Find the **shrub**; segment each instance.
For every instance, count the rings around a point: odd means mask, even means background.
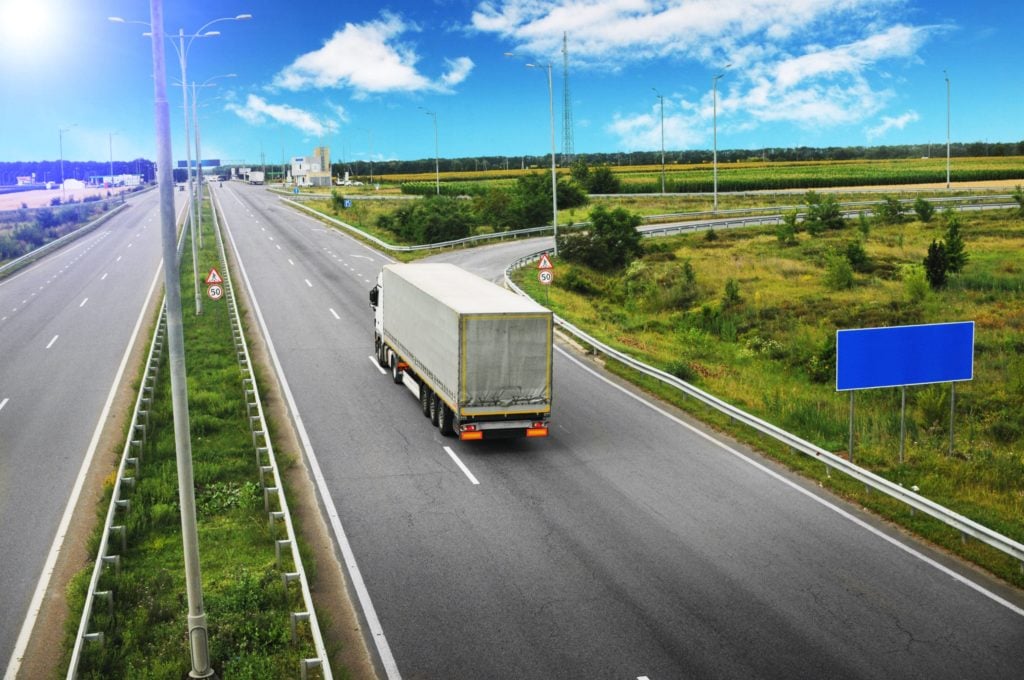
[[[612,171],[608,165],[600,165],[591,169],[585,182],[581,183],[590,194],[618,194],[621,190],[621,180]]]
[[[825,276],[825,284],[827,288],[834,290],[848,289],[852,287],[854,282],[853,269],[850,262],[846,256],[833,252],[826,255]]]
[[[734,307],[740,304],[742,300],[740,293],[740,288],[738,283],[735,279],[729,278],[726,282],[722,301],[723,307]]]
[[[870,229],[870,221],[863,211],[858,214],[858,228],[864,240],[866,241],[869,235]]]
[[[863,272],[869,269],[870,263],[867,253],[861,242],[856,240],[848,243],[845,252],[846,257],[853,269],[859,272]]]
[[[718,240],[718,236],[713,228],[710,228],[705,231],[705,240],[709,242],[713,242]]]
[[[947,223],[947,231],[945,237],[945,246],[947,261],[947,271],[950,273],[960,273],[968,260],[968,256],[965,250],[964,242],[960,234],[960,218],[956,213],[952,213],[948,216]]]
[[[1017,211],[1018,215],[1024,215],[1024,187],[1019,184],[1015,186],[1012,196],[1019,206]]]
[[[929,246],[927,255],[923,261],[926,276],[931,288],[937,290],[943,288],[946,282],[948,267],[948,262],[945,244],[941,241],[937,241],[933,240]]]
[[[835,196],[831,194],[821,195],[813,191],[808,191],[805,195],[805,202],[807,206],[807,215],[805,223],[809,232],[816,235],[827,229],[835,230],[842,229],[845,225],[840,206]]]
[[[904,265],[901,269],[901,278],[903,282],[904,289],[910,302],[914,303],[918,303],[924,300],[929,291],[929,283],[924,269],[921,265]]]
[[[588,228],[571,228],[561,231],[558,238],[558,246],[561,256],[567,260],[579,262],[599,271],[608,271],[620,269],[642,254],[641,235],[636,228],[642,222],[639,214],[631,213],[620,207],[610,210],[600,205],[594,208],[590,214],[590,224]]]
[[[931,203],[919,195],[914,201],[913,208],[919,220],[924,223],[929,223],[935,214],[935,208]]]
[[[331,194],[331,209],[336,213],[340,212],[344,207],[345,200],[345,196],[332,189]]]
[[[583,271],[575,267],[570,268],[561,275],[555,279],[557,285],[573,292],[589,297],[599,295],[602,291],[601,287],[597,284]]]
[[[904,222],[903,207],[901,203],[898,199],[888,196],[884,196],[883,201],[877,210],[877,214],[880,221],[885,224],[898,224]]]
[[[688,362],[677,360],[672,362],[666,367],[666,371],[676,377],[686,382],[693,383],[697,378],[697,374]]]
[[[776,227],[776,235],[781,246],[791,246],[797,243],[796,235],[797,227],[797,212],[794,210],[783,213],[782,220]]]

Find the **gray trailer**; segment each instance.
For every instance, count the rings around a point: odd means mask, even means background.
[[[406,385],[419,399],[422,412],[446,435],[456,435],[464,441],[505,437],[543,437],[548,436],[552,385],[552,313],[542,306],[450,264],[433,263],[387,264],[379,274],[377,284],[370,292],[370,301],[375,313],[375,351],[378,364],[389,369],[394,383]]]

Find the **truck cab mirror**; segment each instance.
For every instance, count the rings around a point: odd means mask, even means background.
[[[369,301],[371,306],[375,308],[378,304],[379,296],[379,286],[375,286],[374,288],[370,289],[369,294]]]

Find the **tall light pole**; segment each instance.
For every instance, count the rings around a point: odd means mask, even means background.
[[[112,151],[112,137],[118,133],[116,132],[109,132],[108,135],[109,157],[110,159],[110,181],[113,186],[113,180],[114,172],[113,174]]]
[[[661,193],[666,194],[665,162],[664,139],[664,97],[660,94],[656,88],[652,88],[660,102],[661,141],[661,163],[662,167],[661,180]]]
[[[179,488],[179,499],[182,529],[188,609],[188,631],[191,665],[190,678],[208,678],[214,675],[209,658],[208,629],[203,605],[196,519],[184,347],[179,271],[176,249],[176,232],[172,177],[169,109],[166,94],[166,77],[164,55],[163,12],[161,0],[150,0],[152,34],[151,39],[154,71],[155,123],[157,139],[162,241],[173,415]]]
[[[64,174],[64,165],[63,158],[62,139],[63,133],[69,131],[73,126],[66,128],[59,128],[59,147],[60,159],[61,181],[62,203],[66,201],[66,197],[65,193],[64,184],[65,179]]]
[[[438,141],[437,112],[430,111],[421,106],[420,109],[424,110],[425,113],[433,118],[434,137],[435,145],[435,174],[436,194],[440,196],[439,183],[439,162]]]
[[[718,206],[718,181],[717,158],[717,82],[726,74],[722,73],[713,77],[713,174],[713,212],[717,212]],[[729,64],[725,66],[727,68],[732,65]]]
[[[951,189],[950,172],[950,150],[951,146],[950,133],[950,80],[948,76],[948,72],[944,69],[945,82],[946,86],[947,112],[947,138],[946,171],[946,188]]]
[[[556,258],[558,254],[557,188],[556,166],[555,127],[554,121],[552,65],[550,61],[546,66],[547,71],[549,95],[550,128],[551,146],[551,160],[552,194],[553,225],[554,245],[553,253]],[[545,66],[529,63],[525,66],[532,68],[545,68]]]

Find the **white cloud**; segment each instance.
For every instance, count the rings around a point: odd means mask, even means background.
[[[244,106],[236,103],[229,103],[224,108],[235,113],[244,120],[252,124],[261,124],[268,118],[283,124],[291,126],[307,134],[317,136],[334,132],[338,129],[337,123],[330,120],[323,120],[311,113],[285,104],[272,104],[257,95],[249,94]]]
[[[875,139],[884,135],[891,129],[903,130],[910,123],[917,122],[920,118],[916,111],[911,110],[899,116],[895,117],[884,116],[880,124],[867,130],[866,132],[868,139]]]
[[[448,92],[452,86],[462,82],[473,68],[473,63],[467,56],[448,61],[449,71],[434,81],[420,73],[417,67],[419,57],[414,48],[401,42],[402,35],[419,29],[405,22],[399,15],[384,10],[378,20],[360,24],[347,23],[344,28],[338,31],[319,49],[302,55],[276,75],[273,81],[275,87],[294,91],[309,88],[330,88],[351,87],[357,91],[357,96],[394,91],[433,91]]]
[[[611,123],[606,126],[605,130],[618,137],[620,148],[634,150],[661,149],[661,126],[660,105],[655,105],[652,111],[633,115],[616,115]],[[666,96],[666,114],[664,120],[664,141],[666,149],[689,148],[705,139],[707,123],[696,109],[683,103],[686,108],[675,112],[676,104]]]
[[[570,59],[576,69],[620,69],[630,64],[668,57],[702,64],[709,74],[707,88],[695,102],[683,102],[694,111],[666,118],[666,146],[669,142],[670,119],[679,146],[710,142],[712,107],[709,75],[731,64],[718,88],[718,128],[750,129],[764,123],[788,122],[809,128],[859,124],[876,116],[896,96],[881,69],[884,61],[917,59],[917,53],[932,35],[949,27],[900,24],[908,0],[553,0],[490,0],[479,4],[472,16],[472,31],[495,34],[512,43],[516,51],[559,60],[563,33],[568,32]],[[622,114],[607,126],[625,148],[655,148],[660,145],[660,126],[652,126],[648,114]]]

